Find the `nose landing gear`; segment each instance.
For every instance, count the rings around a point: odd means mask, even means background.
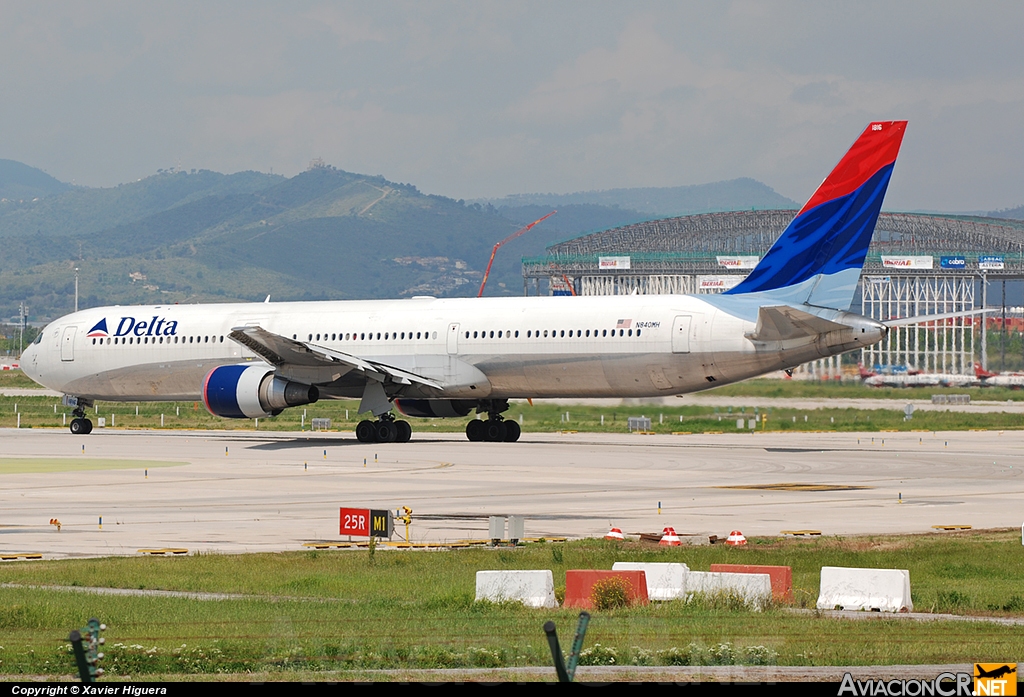
[[[93,422],[84,416],[85,412],[83,406],[79,405],[74,409],[72,413],[74,417],[69,426],[71,433],[75,435],[88,435],[93,429]]]

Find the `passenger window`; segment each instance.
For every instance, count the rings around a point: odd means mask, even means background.
[[[516,330],[515,333],[514,338],[519,338],[519,330]]]

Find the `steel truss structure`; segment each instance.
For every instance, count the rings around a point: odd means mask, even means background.
[[[928,373],[970,374],[973,370],[974,356],[974,323],[972,317],[960,317],[892,328],[888,336],[880,343],[862,350],[862,361],[865,366],[902,366]],[[862,313],[880,320],[893,318],[966,311],[975,309],[975,277],[967,275],[947,275],[879,276],[863,275],[862,280]]]
[[[794,209],[713,213],[642,222],[591,234],[548,247],[546,256],[523,259],[524,292],[542,292],[542,281],[549,289],[570,283],[576,293],[586,295],[720,292],[701,288],[700,276],[744,275],[750,271],[723,267],[721,256],[762,256],[795,215]],[[862,284],[862,312],[878,319],[974,309],[977,287],[984,289],[989,280],[1024,279],[1024,221],[978,217],[881,213],[863,272],[874,281]],[[861,359],[865,365],[906,366],[929,372],[971,373],[976,343],[980,343],[985,363],[985,333],[976,341],[973,330],[984,323],[963,319],[935,326],[917,325],[895,329],[884,343],[864,351]],[[930,256],[935,262],[931,269],[894,269],[883,265],[882,256]],[[839,377],[839,363],[809,365],[806,369],[822,377]],[[629,256],[628,268],[601,269],[601,256]],[[1002,268],[980,270],[979,256],[999,256]],[[943,268],[938,262],[944,256],[964,258],[962,268]]]

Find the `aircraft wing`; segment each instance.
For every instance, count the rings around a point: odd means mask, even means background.
[[[772,342],[811,337],[834,330],[849,329],[847,325],[834,322],[786,305],[778,306],[763,306],[759,308],[757,325],[754,332],[747,334],[747,338],[761,342]]]
[[[343,374],[353,371],[363,373],[367,378],[381,382],[387,380],[405,385],[418,384],[441,390],[443,386],[432,380],[397,367],[369,360],[309,343],[287,338],[255,326],[235,327],[229,334],[230,338],[255,353],[269,363],[286,372],[311,376],[318,375],[326,378],[322,382],[333,381]]]

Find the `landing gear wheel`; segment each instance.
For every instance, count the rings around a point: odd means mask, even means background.
[[[521,429],[518,423],[514,421],[505,421],[504,423],[506,430],[504,442],[516,442],[519,438],[521,434]]]
[[[473,420],[469,421],[466,427],[466,434],[469,441],[474,442],[480,442],[485,440],[486,436],[486,426],[485,422],[474,418]]]
[[[367,420],[362,420],[356,427],[355,431],[358,442],[367,443],[375,442],[376,438],[376,430],[374,422]]]
[[[395,422],[387,420],[380,420],[374,424],[376,438],[377,442],[386,443],[395,442],[397,438],[398,432]]]
[[[411,438],[412,432],[411,426],[408,422],[401,420],[394,422],[397,433],[396,438],[396,442],[409,442]]]
[[[88,435],[92,430],[93,424],[89,419],[78,417],[71,420],[70,429],[71,433],[75,435]]]
[[[507,430],[505,422],[494,419],[490,419],[485,422],[485,440],[489,442],[503,442],[507,434]]]

